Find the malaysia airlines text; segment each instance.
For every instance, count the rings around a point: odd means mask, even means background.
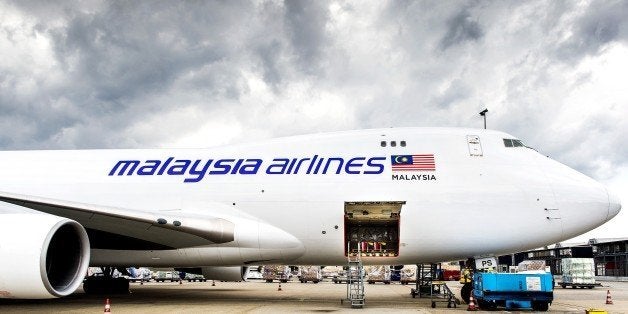
[[[109,173],[108,176],[130,176],[134,175],[143,176],[159,176],[163,175],[174,176],[183,176],[186,183],[200,182],[207,175],[254,175],[261,172],[270,175],[302,174],[313,175],[338,174],[361,175],[372,175],[384,173],[386,157],[321,157],[317,154],[311,157],[303,158],[273,158],[270,162],[266,162],[262,159],[257,158],[223,159],[179,159],[171,156],[164,160],[158,159],[142,160],[118,160]]]

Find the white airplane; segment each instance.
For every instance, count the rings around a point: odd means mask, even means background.
[[[621,208],[619,199],[596,181],[529,148],[509,134],[488,130],[440,128],[402,128],[365,130],[291,137],[254,143],[205,149],[10,151],[0,152],[0,298],[49,298],[70,295],[81,285],[88,266],[126,267],[130,266],[198,268],[208,279],[241,280],[247,265],[274,264],[303,265],[343,265],[351,255],[361,254],[363,263],[393,265],[454,260],[516,252],[562,241],[596,228],[618,214]]]

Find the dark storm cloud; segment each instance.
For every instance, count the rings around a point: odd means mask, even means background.
[[[171,2],[110,2],[110,6],[95,14],[74,14],[69,19],[66,27],[51,29],[57,57],[75,77],[85,81],[95,98],[107,101],[113,101],[123,98],[133,98],[139,93],[149,93],[166,88],[181,74],[218,61],[232,53],[226,34],[233,32],[229,24],[223,23],[230,15],[234,18],[244,18],[235,7],[206,4],[202,7],[186,7],[185,3]],[[188,24],[182,21],[195,21]]]
[[[469,86],[465,82],[460,79],[456,79],[448,84],[447,88],[433,99],[433,103],[439,107],[449,107],[455,104],[460,101],[468,99],[472,92]]]
[[[472,17],[467,9],[463,9],[446,22],[447,31],[440,41],[440,45],[441,49],[445,50],[451,47],[467,41],[478,41],[483,37],[484,33],[481,26],[476,19]]]
[[[127,2],[101,2],[98,6],[94,2],[68,3],[64,6],[35,2],[18,2],[14,4],[27,16],[37,18],[37,23],[29,31],[32,37],[48,35],[57,62],[62,73],[61,81],[41,81],[39,90],[17,96],[10,88],[0,95],[0,107],[5,115],[15,116],[8,121],[20,121],[21,132],[0,135],[3,143],[14,143],[10,147],[55,147],[54,141],[70,128],[81,131],[76,133],[92,133],[90,129],[105,121],[108,129],[103,131],[114,137],[122,137],[129,126],[144,119],[189,104],[169,101],[150,101],[159,95],[171,97],[187,89],[203,97],[203,104],[208,112],[219,105],[220,99],[237,99],[247,88],[241,84],[241,60],[249,56],[246,47],[250,34],[246,25],[251,19],[255,24],[255,6],[249,2],[173,2],[169,1]],[[37,79],[18,72],[7,74],[3,81],[17,81],[16,85],[25,81]],[[82,141],[72,146],[97,147],[103,143],[98,138],[77,137]],[[68,103],[62,109],[54,105],[61,102]]]
[[[278,57],[282,55],[282,44],[278,41],[269,41],[271,42],[260,45],[261,46],[257,48],[257,52],[262,63],[263,71],[263,77],[264,81],[273,86],[275,86],[282,82],[283,78],[279,63],[280,62]]]
[[[0,40],[4,54],[0,61],[0,127],[14,131],[0,134],[1,148],[67,148],[155,146],[173,142],[209,125],[222,122],[244,133],[234,140],[256,140],[246,135],[253,130],[263,137],[369,127],[416,126],[483,126],[477,111],[489,107],[488,126],[518,135],[543,151],[592,175],[601,167],[592,154],[583,159],[578,140],[552,131],[553,120],[570,110],[564,99],[600,78],[593,69],[574,70],[582,60],[603,55],[605,49],[615,43],[626,45],[628,2],[594,1],[582,4],[565,1],[496,2],[400,1],[370,3],[322,1],[155,1],[1,2],[18,20],[3,19]],[[621,149],[623,138],[605,136],[604,151],[596,151],[615,167],[627,164]],[[583,115],[580,126],[592,134],[612,134],[602,118]],[[589,140],[588,134],[569,129],[569,133]],[[626,129],[625,122],[613,120],[617,129]],[[610,116],[621,116],[622,108],[615,108]],[[597,105],[609,108],[608,102]]]
[[[327,1],[315,1],[299,0],[297,1],[285,1],[286,10],[285,15],[285,20],[289,30],[291,43],[303,70],[307,73],[312,73],[316,71],[321,58],[328,41],[325,28],[328,18]]]
[[[593,55],[598,54],[600,50],[610,43],[615,42],[628,42],[628,21],[626,18],[628,15],[628,1],[592,1],[586,8],[583,15],[577,19],[570,29],[571,35],[567,40],[559,45],[556,52],[558,58],[568,61],[576,62],[586,55]]]

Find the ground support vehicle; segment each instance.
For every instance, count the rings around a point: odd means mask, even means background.
[[[473,294],[480,308],[490,310],[500,307],[505,307],[508,309],[531,309],[535,311],[547,311],[553,299],[553,279],[551,273],[539,272],[537,273],[475,273],[473,277]]]
[[[187,273],[185,275],[185,280],[187,280],[189,282],[206,282],[207,280],[203,275]]]
[[[179,272],[175,271],[158,271],[156,272],[155,273],[154,280],[157,282],[163,282],[168,281],[172,282],[180,280],[179,276]]]
[[[450,281],[459,281],[461,276],[461,272],[460,270],[456,270],[446,269],[444,270],[443,271],[443,280]]]

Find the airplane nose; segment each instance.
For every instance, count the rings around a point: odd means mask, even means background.
[[[616,195],[610,192],[608,192],[609,204],[609,211],[607,220],[608,219],[609,220],[617,215],[620,211],[622,206],[621,207],[621,202],[620,198]]]

